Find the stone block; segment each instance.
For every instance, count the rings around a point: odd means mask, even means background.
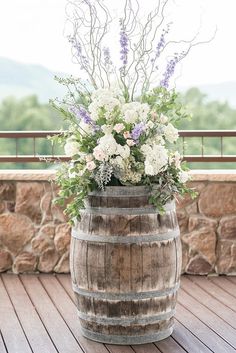
[[[15,255],[19,253],[28,242],[33,238],[34,234],[34,226],[30,219],[23,215],[8,213],[0,215],[0,239],[5,246],[11,253]]]

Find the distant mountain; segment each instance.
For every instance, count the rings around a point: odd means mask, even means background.
[[[12,95],[20,97],[32,94],[36,94],[39,98],[41,102],[47,102],[51,98],[64,96],[65,92],[64,88],[56,82],[53,78],[55,74],[62,77],[67,75],[66,74],[53,72],[43,66],[24,64],[5,58],[0,58],[0,100],[7,96]],[[197,86],[202,92],[207,94],[209,100],[214,100],[227,101],[234,107],[236,107],[236,82],[222,82],[224,83],[215,84],[201,85]],[[181,87],[180,90],[185,92],[189,87]]]
[[[39,98],[41,102],[48,102],[49,98],[62,97],[65,93],[65,88],[59,84],[53,79],[55,75],[62,76],[66,76],[64,74],[53,72],[42,66],[36,65],[32,65],[24,64],[5,58],[0,58],[0,100],[7,96],[13,96],[20,97],[33,94],[36,94]]]

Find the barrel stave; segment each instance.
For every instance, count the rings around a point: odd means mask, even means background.
[[[83,333],[86,337],[102,342],[122,344],[137,344],[151,342],[168,337],[173,329],[173,319],[177,296],[177,292],[181,269],[181,245],[178,224],[175,210],[170,204],[163,215],[158,214],[149,202],[149,195],[145,187],[108,187],[105,192],[93,192],[86,201],[86,208],[82,213],[81,220],[75,227],[71,243],[71,272],[78,310]]]

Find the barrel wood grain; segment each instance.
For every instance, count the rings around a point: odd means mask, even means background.
[[[72,283],[76,298],[78,311],[83,334],[90,339],[108,343],[121,344],[139,344],[156,341],[169,336],[173,329],[173,322],[181,269],[181,247],[178,224],[175,210],[174,203],[167,204],[165,214],[158,214],[148,200],[150,195],[145,187],[107,187],[104,192],[94,192],[89,195],[81,219],[73,229],[71,245],[71,265]]]

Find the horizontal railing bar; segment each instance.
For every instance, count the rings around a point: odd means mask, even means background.
[[[211,156],[209,155],[203,155],[205,156],[197,155],[185,155],[183,158],[184,161],[191,162],[236,162],[236,155],[229,156],[225,155],[224,156],[218,155]]]
[[[44,138],[48,136],[60,135],[61,131],[1,131],[0,134],[0,138],[40,138],[40,137]]]
[[[21,163],[28,162],[41,162],[43,163],[48,160],[49,161],[69,161],[70,159],[70,158],[63,155],[56,155],[52,156],[52,155],[29,156],[23,155],[25,156],[0,156],[0,162],[6,162],[4,163],[11,162],[23,162]]]
[[[179,132],[179,136],[182,137],[232,137],[236,136],[236,130],[180,130]]]
[[[180,137],[232,137],[236,136],[236,130],[180,130],[179,133]],[[1,131],[0,134],[0,138],[37,138],[58,135],[64,131]]]

